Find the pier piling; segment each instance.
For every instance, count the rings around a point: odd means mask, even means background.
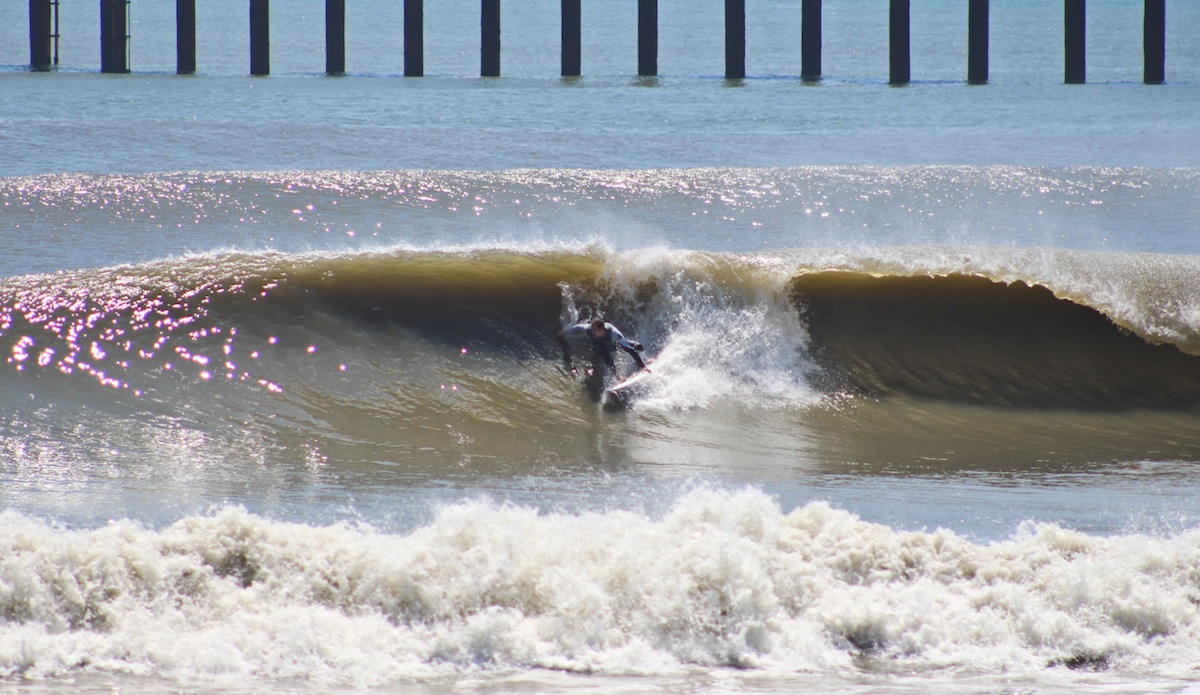
[[[741,79],[746,76],[745,59],[746,46],[745,39],[745,0],[725,0],[725,17],[726,79]]]
[[[129,73],[128,56],[128,8],[129,0],[101,0],[100,6],[101,40],[101,73]]]
[[[658,76],[658,10],[657,0],[638,0],[638,76]]]
[[[562,0],[561,5],[562,22],[561,37],[561,76],[579,76],[581,72],[581,0]]]
[[[130,73],[130,0],[100,0],[101,73]],[[30,71],[47,71],[58,64],[58,12],[60,0],[28,0]],[[911,83],[911,0],[888,0],[889,85],[905,85]],[[806,82],[817,82],[823,78],[823,0],[787,0],[800,6],[800,78]],[[990,0],[966,0],[968,13],[967,50],[967,83],[974,86],[989,83]],[[1143,32],[1143,82],[1149,86],[1165,83],[1166,0],[1144,0]],[[1086,0],[1063,0],[1064,83],[1086,83]],[[733,81],[746,78],[746,0],[724,0],[725,79]],[[637,0],[637,76],[657,77],[659,73],[659,0]],[[582,76],[582,0],[561,0],[561,76]],[[404,76],[424,76],[424,0],[403,0]],[[480,76],[501,76],[501,0],[481,0]],[[250,75],[270,75],[270,0],[249,0]],[[326,74],[344,76],[346,69],[346,0],[325,0]],[[197,0],[176,0],[177,74],[195,74],[197,63]]]
[[[1065,84],[1083,84],[1086,80],[1086,0],[1065,0],[1064,7],[1064,22]]]
[[[968,73],[967,80],[969,84],[976,85],[987,84],[989,75],[989,0],[970,0],[968,11]]]
[[[1157,84],[1165,83],[1165,29],[1166,23],[1165,0],[1145,0],[1143,50],[1144,48],[1144,84]]]
[[[500,77],[501,29],[500,0],[482,0],[481,17],[481,76],[488,77]]]
[[[801,78],[806,81],[818,81],[821,76],[822,68],[821,64],[822,42],[821,15],[822,9],[820,0],[803,0],[802,5],[801,28]]]
[[[250,0],[250,75],[269,75],[270,71],[269,26],[269,0]]]
[[[326,73],[330,75],[345,75],[345,20],[346,0],[326,0]]]
[[[890,0],[889,23],[889,60],[890,68],[889,85],[902,85],[910,83],[911,73],[910,20],[910,0]]]
[[[177,42],[177,74],[194,74],[196,70],[196,0],[176,0]]]
[[[424,75],[423,58],[423,0],[404,0],[404,23],[403,27],[404,41],[404,75],[410,77],[419,77]]]
[[[30,68],[36,71],[46,71],[51,69],[52,65],[51,49],[52,45],[52,11],[51,0],[29,0]]]

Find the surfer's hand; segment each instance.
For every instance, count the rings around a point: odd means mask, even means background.
[[[640,352],[644,351],[644,346],[639,342],[634,341],[630,341],[630,345],[637,351]]]

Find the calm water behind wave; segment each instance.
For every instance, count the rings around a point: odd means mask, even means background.
[[[1200,51],[1187,37],[1200,23],[1200,6],[1173,4],[1168,21],[1168,86],[1157,89],[1140,85],[1140,17],[1131,4],[1113,0],[1089,3],[1090,86],[1062,86],[1061,7],[1029,1],[992,7],[992,85],[972,89],[965,84],[965,4],[918,2],[914,8],[914,85],[904,89],[886,88],[886,5],[859,0],[826,4],[825,81],[813,88],[798,81],[798,19],[792,2],[749,3],[747,64],[752,78],[732,86],[724,82],[721,49],[720,4],[663,3],[660,79],[647,82],[634,78],[635,16],[589,9],[585,14],[584,79],[564,82],[557,77],[557,6],[546,1],[505,5],[505,78],[484,81],[478,75],[478,8],[470,3],[427,9],[427,78],[394,79],[401,70],[400,8],[389,2],[350,5],[349,78],[319,78],[323,64],[323,4],[313,0],[274,9],[272,78],[249,79],[245,3],[228,0],[201,5],[198,78],[174,77],[174,26],[170,3],[134,4],[132,75],[98,77],[98,11],[85,4],[63,4],[64,54],[59,73],[27,75],[27,21],[20,3],[1,7],[1,87],[0,123],[6,128],[2,173],[273,169],[493,169],[523,167],[789,166],[799,164],[990,164],[1196,166],[1200,143],[1193,113],[1199,87]]]

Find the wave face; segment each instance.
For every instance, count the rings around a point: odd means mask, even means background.
[[[66,531],[7,511],[0,519],[3,572],[0,675],[41,678],[86,671],[164,675],[179,679],[265,679],[363,687],[484,670],[519,670],[618,675],[678,675],[698,666],[748,668],[779,675],[801,672],[927,674],[935,682],[959,674],[1002,673],[1011,678],[1116,670],[1148,677],[1200,659],[1195,572],[1199,542],[1195,532],[1172,538],[1095,537],[1051,525],[1027,526],[1009,540],[981,546],[949,532],[897,532],[816,502],[787,513],[762,492],[720,493],[701,489],[685,494],[656,517],[626,512],[540,515],[532,509],[479,502],[447,506],[431,523],[402,536],[346,525],[319,527],[272,522],[236,509],[184,519],[155,532],[126,521],[89,531]]]
[[[214,497],[287,519],[311,519],[313,488],[383,491],[394,485],[502,486],[522,499],[521,476],[587,476],[596,470],[633,471],[649,461],[682,473],[790,480],[796,460],[830,471],[885,471],[935,458],[949,467],[1005,470],[1046,464],[1071,468],[1110,458],[1189,460],[1200,454],[1198,334],[1185,310],[1194,258],[1064,253],[1056,277],[1011,251],[968,263],[971,273],[944,272],[965,262],[954,249],[907,249],[880,259],[795,250],[752,255],[663,249],[622,252],[594,246],[571,248],[219,253],[113,268],[11,278],[0,285],[0,344],[7,374],[0,384],[5,454],[15,477],[36,481],[51,474],[80,485],[68,496],[29,493],[33,510],[86,525],[133,508],[157,525],[204,509]],[[603,412],[564,366],[554,336],[562,325],[601,313],[646,345],[655,376],[635,393],[624,416]],[[148,510],[120,490],[98,490],[91,500],[84,481],[115,471],[172,492],[168,502]],[[425,518],[426,506],[393,510],[380,495],[377,511],[404,528]],[[586,350],[572,356],[576,368],[588,365]],[[1178,285],[1162,282],[1173,273],[1190,279]]]
[[[472,393],[477,414],[515,410],[551,420],[563,396],[552,335],[568,322],[602,314],[642,340],[657,360],[658,388],[641,401],[643,408],[698,409],[729,399],[765,408],[819,405],[844,392],[996,406],[1082,409],[1193,408],[1200,399],[1200,333],[1181,306],[1195,259],[1064,253],[1061,278],[1035,279],[1035,272],[996,271],[994,262],[977,262],[964,273],[939,269],[950,250],[924,251],[920,265],[897,254],[886,269],[874,259],[843,259],[840,265],[820,265],[818,252],[785,251],[754,255],[672,250],[625,252],[589,247],[543,250],[386,251],[338,254],[226,253],[114,268],[11,278],[0,287],[0,329],[9,368],[58,394],[105,387],[137,400],[177,405],[193,386],[209,389],[217,400],[247,398],[245,410],[257,409],[264,394],[284,394],[283,401],[334,418],[346,416],[372,393],[414,414],[446,411],[444,387]],[[1181,277],[1181,287],[1164,281],[1163,268]],[[1107,265],[1107,278],[1089,275]]]
[[[876,395],[898,395],[990,405],[1068,408],[1191,408],[1200,402],[1200,360],[1172,345],[1155,345],[1115,324],[1096,309],[1056,297],[1050,289],[1022,282],[1001,283],[979,276],[878,277],[860,273],[832,272],[800,276],[791,283],[794,295],[801,306],[820,361],[854,389]]]
[[[324,438],[328,455],[339,461],[413,461],[435,469],[467,451],[511,461],[529,461],[531,452],[585,452],[593,416],[578,401],[580,390],[564,373],[554,335],[566,322],[601,311],[658,356],[657,372],[668,387],[645,395],[641,406],[665,412],[704,408],[719,401],[766,408],[818,402],[821,396],[805,380],[812,367],[804,352],[804,334],[794,308],[770,274],[720,256],[667,252],[628,257],[599,249],[534,252],[494,249],[462,252],[402,251],[340,255],[218,254],[115,269],[16,278],[5,282],[0,320],[9,366],[17,378],[5,382],[7,407],[16,408],[36,390],[40,401],[56,400],[144,421],[180,421],[233,444],[247,433],[266,443]],[[62,413],[35,410],[25,432],[49,432],[62,425]],[[127,442],[129,449],[160,449],[160,435]]]

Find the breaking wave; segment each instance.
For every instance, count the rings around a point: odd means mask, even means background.
[[[1046,261],[1008,252],[997,260],[961,259],[951,249],[900,250],[885,260],[786,250],[749,256],[662,248],[620,253],[596,247],[531,249],[399,250],[344,254],[224,253],[114,268],[8,278],[0,288],[0,329],[9,368],[38,381],[38,388],[75,393],[80,381],[168,404],[194,385],[236,384],[246,392],[295,393],[302,407],[318,400],[346,405],[345,392],[400,390],[406,411],[436,411],[446,383],[471,384],[485,402],[503,398],[524,412],[559,406],[562,381],[552,335],[567,322],[601,314],[647,344],[660,378],[642,406],[685,410],[731,401],[755,407],[808,407],[842,393],[907,397],[998,406],[1092,409],[1191,408],[1200,402],[1200,301],[1193,286],[1196,258],[1062,252],[1049,274]]]
[[[747,668],[782,673],[922,672],[1036,674],[1048,669],[1148,673],[1198,659],[1197,533],[1173,537],[1095,537],[1050,525],[1029,525],[1007,540],[983,546],[948,532],[899,532],[815,502],[786,514],[761,491],[684,493],[659,514],[603,512],[566,515],[480,501],[446,506],[431,523],[402,536],[344,524],[324,527],[273,522],[231,507],[151,531],[127,520],[91,530],[66,530],[7,511],[1,522],[0,675],[44,678],[92,672],[147,674],[177,678],[246,678],[363,685],[515,668],[613,674],[675,674],[694,666]]]

